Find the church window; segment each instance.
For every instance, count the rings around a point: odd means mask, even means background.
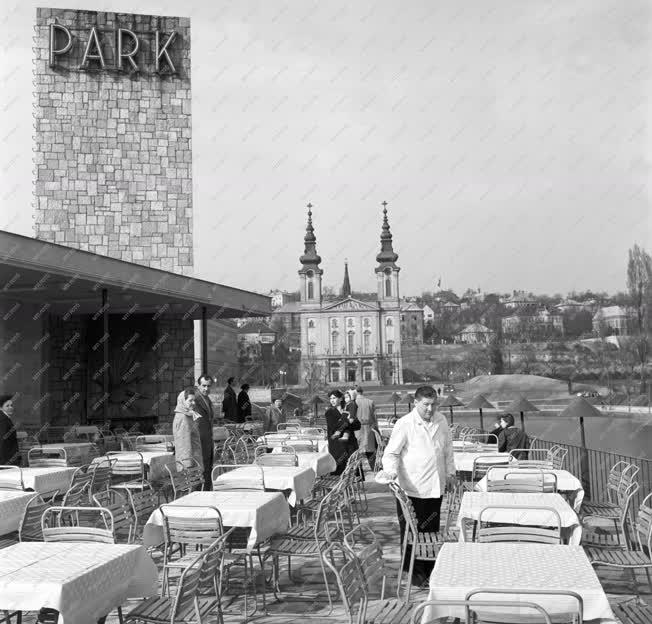
[[[331,376],[331,381],[335,383],[336,383],[340,381],[340,366],[338,362],[333,362],[331,365],[331,370],[330,368]]]
[[[338,327],[338,323],[337,319],[332,319],[331,322],[331,327],[335,329],[336,328]]]
[[[363,363],[363,380],[366,381],[372,381],[373,377],[373,366],[371,362],[368,361]]]
[[[310,357],[314,357],[315,355],[315,351],[316,347],[315,343],[312,343],[312,342],[308,344],[308,356]]]
[[[389,277],[385,279],[385,296],[387,297],[391,297],[392,295],[391,281]]]
[[[366,328],[369,328],[370,326],[370,319],[368,318],[364,318],[363,322],[363,326]]]
[[[347,326],[351,328],[352,327],[354,327],[354,320],[352,318],[348,318],[350,319],[347,319]]]
[[[353,331],[349,331],[347,337],[347,345],[348,353],[350,354],[354,354],[355,348],[355,334]]]
[[[386,326],[389,327],[393,327],[393,322],[392,318],[387,318],[386,321]]]
[[[308,322],[308,328],[310,329],[314,329],[315,325],[315,323],[313,319],[310,319]]]
[[[339,334],[337,331],[333,331],[331,335],[332,348],[332,352],[335,353],[338,351],[339,345]]]
[[[371,332],[367,330],[367,331],[364,332],[363,337],[363,353],[369,353],[370,351],[370,344]]]
[[[387,344],[387,353],[388,355],[392,355],[394,351],[394,342],[392,341],[388,341]]]
[[[314,297],[314,285],[312,280],[311,279],[308,283],[308,291],[307,298],[309,299],[313,299]]]

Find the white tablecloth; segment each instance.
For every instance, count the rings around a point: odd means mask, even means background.
[[[560,515],[562,529],[569,533],[569,543],[579,545],[581,540],[582,529],[577,515],[560,494],[551,493],[513,493],[491,492],[467,492],[463,495],[458,515],[457,524],[459,530],[459,540],[464,542],[466,538],[462,520],[467,519],[477,521],[481,510],[488,506],[524,506],[547,507],[555,509]],[[506,509],[504,510],[491,510],[483,514],[483,520],[490,522],[513,524],[518,524],[526,526],[556,526],[556,518],[549,512],[534,510]]]
[[[174,453],[163,451],[148,451],[130,452],[122,452],[117,455],[114,454],[110,456],[111,459],[122,458],[134,460],[139,458],[138,452],[142,455],[143,461],[146,466],[148,471],[147,478],[152,481],[168,480],[168,475],[165,469],[166,465],[170,466],[171,470],[175,471],[175,457]],[[101,456],[93,460],[93,464],[108,460],[108,456]]]
[[[228,484],[234,488],[246,486],[259,478],[259,468],[263,469],[265,489],[291,490],[288,500],[290,505],[294,506],[298,500],[303,500],[309,498],[315,481],[315,472],[311,467],[273,466],[263,466],[259,467],[245,466],[225,473],[214,480],[213,484]]]
[[[320,452],[328,452],[328,441],[318,436],[311,437],[308,439],[304,438],[303,440],[291,434],[279,433],[274,433],[261,436],[256,440],[260,444],[266,443],[268,447],[272,448],[281,447],[284,441],[287,445],[291,446],[294,439],[298,444],[302,441],[311,441],[317,445],[317,450]]]
[[[614,624],[615,620],[606,596],[597,576],[581,546],[504,543],[446,543],[441,548],[430,578],[428,600],[464,600],[467,593],[477,588],[516,589],[557,589],[575,592],[582,596],[584,603],[584,621],[596,620],[602,624]],[[577,604],[576,599],[553,596],[531,595],[510,596],[485,594],[473,598],[477,600],[515,600],[535,602],[555,613]],[[463,607],[444,606],[425,609],[423,623],[438,617],[464,617]],[[522,613],[528,615],[535,612],[524,609]]]
[[[495,460],[497,464],[504,463],[509,459],[509,453],[497,453],[485,451],[486,452],[454,452],[454,457],[455,467],[457,471],[461,471],[472,472],[474,460],[479,457],[483,457],[483,461],[490,461],[484,458],[492,457],[491,461]]]
[[[56,443],[44,444],[33,448],[39,448],[44,451],[59,449],[63,448],[66,452],[67,461],[69,466],[79,466],[89,463],[89,459],[94,451],[94,445],[89,442],[64,442],[60,443]]]
[[[170,503],[171,505],[208,506],[215,507],[221,512],[224,527],[238,527],[251,528],[248,546],[252,549],[257,542],[261,542],[274,535],[287,531],[290,523],[290,511],[284,496],[279,492],[246,491],[235,491],[211,492],[200,491],[193,492]],[[144,529],[144,542],[145,546],[159,544],[164,542],[162,514],[157,510],[150,516]],[[201,517],[201,510],[187,510],[192,516]]]
[[[579,513],[584,496],[584,492],[581,482],[571,473],[565,470],[560,470],[546,469],[544,474],[553,473],[557,476],[557,487],[558,491],[568,493],[572,500],[572,504],[575,511]],[[502,468],[498,467],[491,469],[490,475],[492,479],[503,479],[506,473],[510,473],[509,480],[514,482],[518,477],[518,473],[522,472],[525,479],[535,477],[538,472],[526,469],[519,470],[510,468]],[[486,476],[475,485],[475,491],[487,492],[487,478]]]
[[[337,466],[336,461],[329,452],[326,451],[322,452],[298,452],[297,455],[299,466],[311,468],[315,473],[317,477],[326,475],[336,470]]]
[[[105,615],[131,597],[146,597],[156,595],[158,587],[158,575],[156,566],[142,546],[84,543],[27,542],[14,545],[2,550],[0,561],[0,610],[38,611],[42,606],[60,611],[59,623],[76,624],[95,622],[98,618]]]
[[[28,503],[36,494],[33,492],[25,492],[18,490],[14,491],[10,490],[0,490],[0,535],[5,535],[13,532],[18,531],[25,509]]]
[[[25,489],[29,489],[42,494],[48,494],[58,490],[59,494],[63,494],[69,489],[73,474],[77,469],[74,467],[27,467],[22,469],[22,476]],[[6,470],[1,472],[0,479],[3,483],[12,482],[16,487],[20,487],[20,474],[18,470]]]

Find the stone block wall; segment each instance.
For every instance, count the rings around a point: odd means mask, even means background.
[[[38,8],[34,42],[34,159],[35,163],[34,202],[35,236],[40,239],[190,276],[193,272],[192,203],[190,19],[183,18]],[[116,68],[117,30],[128,29],[138,37],[139,49],[134,58],[139,71],[130,71],[130,62],[123,56],[123,69]],[[71,35],[71,50],[55,56],[53,68],[50,64],[50,23],[66,27]],[[156,72],[156,57],[173,31],[177,34],[166,49],[177,72],[172,74],[164,54]],[[54,49],[64,49],[68,38],[63,30],[55,34]],[[129,53],[136,44],[130,35],[123,34],[122,54]],[[90,39],[90,54],[102,55],[105,67],[95,58],[82,63]],[[90,28],[96,27],[98,49]],[[155,38],[156,30],[160,32],[158,49]]]

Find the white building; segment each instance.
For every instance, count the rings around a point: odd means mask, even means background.
[[[426,303],[423,307],[423,316],[424,324],[430,321],[430,322],[434,322],[434,312],[432,308],[427,304]]]

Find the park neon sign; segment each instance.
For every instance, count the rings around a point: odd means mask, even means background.
[[[118,28],[115,34],[115,52],[113,65],[108,66],[96,26],[90,28],[79,69],[89,69],[91,61],[98,63],[101,69],[107,69],[139,71],[138,56],[141,47],[139,38],[133,31],[123,28]],[[69,29],[60,24],[50,24],[49,35],[49,66],[54,69],[58,65],[57,60],[69,54],[73,47],[73,37]],[[177,73],[172,59],[169,54],[169,50],[177,35],[177,31],[173,31],[166,37],[157,29],[154,33],[154,46],[155,72],[162,73],[165,67],[168,73]],[[126,46],[131,48],[127,51],[123,51]]]

